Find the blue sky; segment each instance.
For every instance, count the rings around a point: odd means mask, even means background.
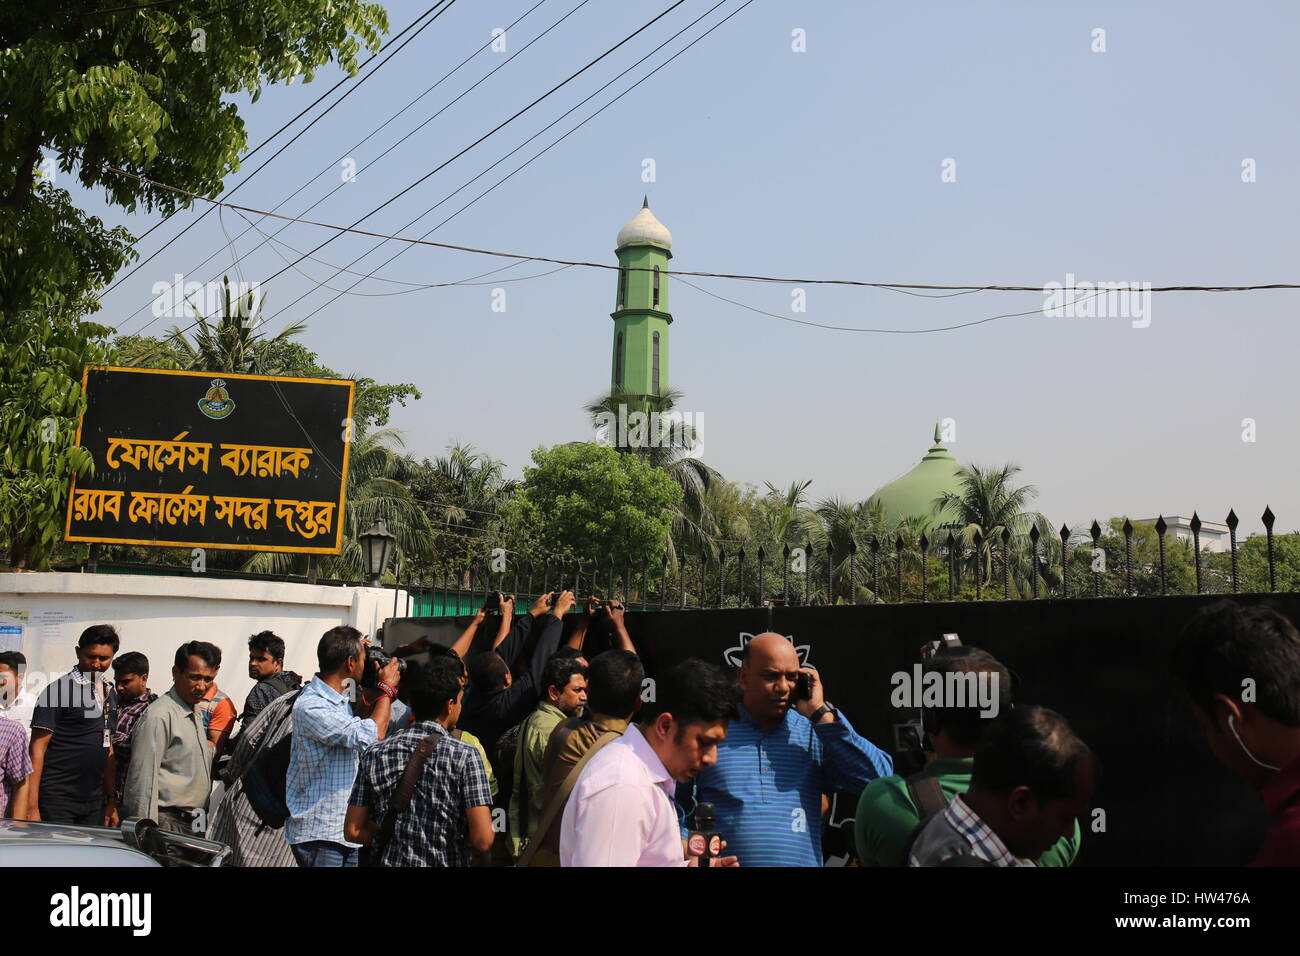
[[[675,269],[906,283],[1030,285],[1078,280],[1208,285],[1296,281],[1294,228],[1300,185],[1300,134],[1293,118],[1300,8],[1280,2],[796,4],[759,0],[430,237],[441,242],[613,264],[614,236],[648,193],[653,211],[673,233]],[[760,485],[812,478],[811,495],[862,498],[912,466],[928,445],[935,420],[955,419],[957,458],[989,465],[1014,460],[1054,523],[1193,512],[1217,521],[1233,506],[1251,531],[1267,502],[1285,531],[1300,527],[1300,492],[1293,483],[1300,433],[1292,406],[1298,291],[1155,294],[1147,329],[1124,318],[1018,317],[939,334],[875,335],[813,329],[737,307],[673,282],[672,384],[685,392],[683,408],[704,416],[705,460],[731,479]],[[327,300],[356,278],[310,260],[266,286],[272,329],[307,317],[304,342],[337,370],[418,384],[425,398],[393,416],[413,453],[434,456],[455,440],[471,441],[520,474],[532,448],[590,436],[581,407],[608,386],[614,273],[576,267],[524,282],[498,281],[554,268],[525,263],[474,284]],[[341,182],[339,158],[352,155],[358,176],[305,216],[345,225],[432,169],[669,5],[591,2],[396,149],[390,146],[580,2],[548,0],[507,34],[505,54],[485,49],[366,145],[349,147],[536,2],[458,2],[361,88],[230,200],[268,210],[325,166],[330,169],[284,208],[297,215]],[[379,232],[423,233],[744,1],[733,0],[496,169],[409,228],[414,219],[717,2],[690,0],[640,37],[360,226]],[[988,292],[933,300],[882,290],[807,285],[807,312],[792,313],[791,285],[691,279],[707,290],[765,311],[832,325],[920,329],[1041,308],[1042,292]],[[131,333],[146,326],[154,282],[236,275],[260,282],[298,255],[252,232],[228,245],[248,224],[229,211],[206,219],[106,297],[100,320]],[[507,261],[415,246],[378,274],[413,284],[457,281],[507,265]],[[238,101],[254,145],[326,89],[340,74],[329,68],[313,84],[269,87],[256,105]],[[342,267],[376,242],[346,235],[316,255]],[[139,233],[154,223],[78,193],[86,207]],[[294,224],[278,238],[305,252],[330,233]],[[139,245],[147,255],[199,213],[179,214]],[[394,33],[429,4],[388,3]],[[403,247],[391,242],[353,267],[366,272]],[[412,288],[368,279],[355,292],[388,293]],[[228,191],[273,150],[266,148],[226,183]],[[1242,442],[1242,419],[1255,419],[1256,442]],[[491,310],[493,288],[506,289],[505,312]],[[956,182],[941,181],[943,160],[956,160]],[[806,53],[791,50],[794,29],[806,30]],[[1245,158],[1256,161],[1256,182],[1241,181]],[[1093,52],[1093,29],[1105,29],[1105,53]],[[642,182],[643,159],[655,160],[655,182]],[[158,333],[176,321],[162,317],[144,331]]]

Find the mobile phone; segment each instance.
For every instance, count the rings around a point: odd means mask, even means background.
[[[796,684],[793,695],[793,700],[807,700],[811,699],[812,687],[812,677],[809,673],[800,672],[796,679]]]

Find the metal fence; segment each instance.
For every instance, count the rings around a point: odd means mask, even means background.
[[[1161,516],[1154,524],[1158,553],[1148,562],[1134,561],[1134,525],[1128,519],[1108,543],[1115,544],[1122,534],[1123,554],[1118,564],[1095,560],[1103,544],[1103,527],[1096,521],[1083,533],[1064,524],[1052,542],[1036,526],[1020,536],[998,527],[987,538],[979,531],[967,540],[957,530],[941,529],[909,541],[900,534],[887,541],[873,535],[862,548],[852,539],[838,551],[833,543],[791,545],[750,542],[704,554],[663,554],[657,561],[532,559],[503,560],[500,548],[462,563],[459,567],[401,584],[410,591],[413,616],[471,615],[494,591],[517,595],[517,608],[552,590],[570,589],[578,596],[618,597],[631,608],[640,610],[997,600],[1242,592],[1235,511],[1225,518],[1231,543],[1227,555],[1201,552],[1201,519],[1192,514],[1189,571],[1195,587],[1172,587],[1167,524]],[[1261,518],[1265,526],[1268,591],[1277,591],[1278,570],[1273,513],[1267,508]]]

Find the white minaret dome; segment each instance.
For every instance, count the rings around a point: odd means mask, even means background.
[[[635,243],[648,243],[671,250],[672,238],[670,232],[654,215],[648,208],[648,197],[644,200],[642,209],[619,231],[616,242],[616,250]]]

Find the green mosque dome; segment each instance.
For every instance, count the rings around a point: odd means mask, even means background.
[[[957,476],[959,464],[940,442],[940,431],[936,424],[933,445],[919,463],[904,475],[878,489],[868,501],[881,504],[886,518],[891,524],[908,517],[922,519],[926,528],[932,528],[952,518],[950,511],[934,513],[934,501],[946,492],[960,494],[961,489]]]

